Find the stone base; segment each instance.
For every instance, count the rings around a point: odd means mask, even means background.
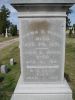
[[[20,78],[19,80],[16,88],[13,95],[12,96],[11,100],[72,100],[72,92],[66,81],[64,79],[64,82],[59,84],[60,83],[56,84],[24,84],[21,77]]]

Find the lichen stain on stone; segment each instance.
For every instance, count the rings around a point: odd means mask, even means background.
[[[35,36],[41,36],[41,35],[45,34],[46,35],[48,30],[49,24],[46,20],[42,20],[44,21],[34,21],[30,22],[29,29],[30,32],[34,32]],[[42,34],[42,33],[43,33],[44,34]]]

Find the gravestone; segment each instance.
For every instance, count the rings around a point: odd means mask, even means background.
[[[14,64],[15,63],[13,58],[11,58],[10,61],[10,65],[13,66]]]
[[[7,66],[5,65],[1,65],[0,69],[1,73],[5,73],[3,74],[7,73]]]
[[[66,12],[71,5],[75,2],[74,0],[51,0],[37,0],[39,1],[33,0],[12,0],[12,5],[16,8],[18,12],[19,21],[19,25],[20,43],[20,48],[21,66],[21,75],[16,88],[12,97],[11,100],[72,100],[72,92],[69,87],[65,79],[64,78],[64,73],[65,55],[65,42],[66,18]]]
[[[8,31],[6,27],[6,30],[5,37],[8,37]]]

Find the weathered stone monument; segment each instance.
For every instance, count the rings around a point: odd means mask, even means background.
[[[20,42],[20,49],[21,67],[21,75],[16,88],[13,95],[11,100],[72,100],[72,92],[69,86],[64,78],[64,73],[65,55],[65,39],[66,21],[66,12],[69,7],[72,6],[73,3],[75,3],[75,0],[12,0],[12,5],[16,8],[18,12],[19,22]]]

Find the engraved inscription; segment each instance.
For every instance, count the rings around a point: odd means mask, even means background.
[[[23,60],[22,62],[24,71],[23,75],[24,73],[24,81],[27,82],[56,82],[61,80],[61,74],[63,54],[63,28],[62,26],[64,25],[63,20],[59,19],[49,18],[33,18],[35,19],[28,18],[30,19],[23,20],[22,23],[22,35],[21,39],[22,43],[22,54]]]

